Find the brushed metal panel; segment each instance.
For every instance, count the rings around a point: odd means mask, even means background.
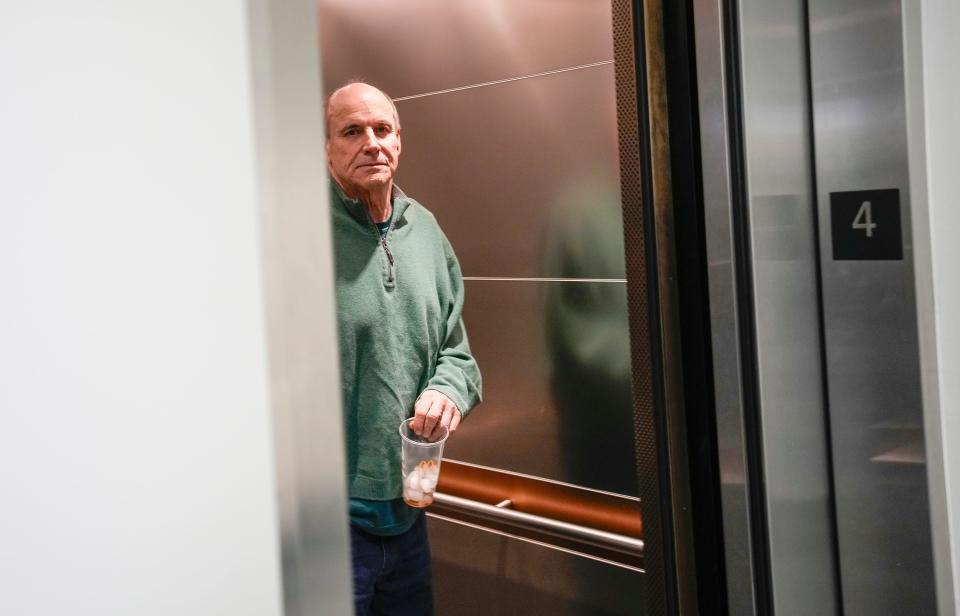
[[[351,572],[339,369],[337,353],[336,306],[331,292],[334,279],[326,168],[322,139],[324,122],[321,109],[318,57],[309,51],[317,48],[314,4],[303,0],[255,0],[248,3],[253,86],[262,251],[263,290],[270,364],[270,392],[273,415],[272,431],[277,483],[275,496],[279,527],[285,616],[352,613]],[[189,611],[169,608],[168,613]]]
[[[774,609],[778,615],[833,614],[838,608],[825,413],[823,394],[814,209],[809,131],[804,2],[797,0],[750,0],[739,5],[743,80],[743,117],[752,264],[757,365],[759,379],[762,445]]]
[[[743,411],[741,366],[733,258],[734,251],[732,231],[728,124],[726,113],[729,93],[724,74],[725,59],[720,0],[693,3],[697,76],[697,87],[708,277],[714,389],[721,489],[727,597],[729,613],[746,616],[756,613],[752,584],[753,570],[746,491],[746,455],[743,430]]]
[[[900,1],[810,1],[811,67],[820,215],[824,306],[841,575],[845,612],[879,614],[936,613],[936,601],[924,446],[923,419],[911,237]],[[899,188],[903,259],[894,261],[833,261],[829,193],[873,188]]]
[[[440,616],[512,616],[518,614],[541,616],[560,614],[571,616],[636,616],[644,614],[644,574],[496,533],[430,516],[428,522],[436,584],[436,613]]]
[[[324,61],[323,69],[324,85],[330,89],[351,78],[361,77],[379,86],[395,98],[613,59],[609,0],[421,0],[398,2],[391,0],[318,0],[320,36]]]
[[[464,316],[470,335],[472,349],[484,372],[484,403],[449,440],[444,453],[449,458],[623,494],[636,495],[630,388],[630,362],[625,282],[548,282],[467,280]]]
[[[399,102],[404,150],[398,178],[399,186],[434,212],[455,248],[465,276],[623,278],[623,237],[620,205],[613,69],[608,65],[488,87]],[[577,243],[584,255],[572,268],[549,262],[545,253],[550,232],[564,233],[564,242]],[[606,259],[588,259],[593,249],[604,250]]]

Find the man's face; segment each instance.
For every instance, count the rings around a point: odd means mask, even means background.
[[[365,84],[353,84],[337,92],[329,102],[328,111],[328,137],[326,147],[329,168],[332,175],[350,196],[359,197],[382,188],[390,186],[397,168],[401,147],[400,135],[392,105],[381,92]]]

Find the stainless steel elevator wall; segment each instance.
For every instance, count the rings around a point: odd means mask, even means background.
[[[824,325],[832,436],[839,560],[845,614],[934,614],[936,605],[921,390],[914,275],[903,63],[901,3],[894,0],[814,0],[809,3],[811,71],[820,219]],[[831,193],[870,189],[899,189],[899,220],[902,236],[902,259],[837,260],[830,237],[839,221],[831,221]],[[878,229],[889,229],[892,221],[876,212]]]
[[[348,79],[361,78],[371,82],[397,98],[575,66],[612,58],[609,2],[573,0],[413,0],[402,2],[371,0],[362,3],[351,0],[318,0],[319,30],[324,57],[323,75],[327,90]]]
[[[319,14],[325,88],[328,92],[351,77],[370,81],[395,98],[401,119],[403,147],[397,184],[435,214],[458,255],[466,281],[465,322],[484,380],[484,402],[449,441],[445,454],[449,458],[635,496],[636,492],[630,395],[630,361],[620,193],[610,3],[604,0],[498,0],[485,2],[420,0],[413,2],[319,0]]]
[[[537,615],[550,616],[636,616],[640,614],[646,589],[645,578],[634,571],[529,542],[518,541],[506,535],[490,532],[435,517],[430,523],[430,536],[437,588],[437,614],[457,616]]]

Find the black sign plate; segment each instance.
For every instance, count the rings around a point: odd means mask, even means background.
[[[903,254],[899,198],[899,189],[873,190],[837,192],[830,193],[833,256],[834,260],[902,260]]]

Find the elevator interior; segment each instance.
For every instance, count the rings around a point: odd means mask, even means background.
[[[642,603],[643,584],[637,480],[635,470],[627,293],[620,194],[611,7],[607,2],[530,2],[319,2],[320,36],[326,89],[359,76],[385,90],[397,103],[405,146],[397,183],[434,213],[458,254],[468,296],[464,314],[473,350],[483,370],[485,400],[446,446],[444,466],[445,491],[454,491],[461,509],[437,506],[428,514],[437,578],[440,614],[537,613],[633,613]],[[504,509],[620,536],[624,541],[592,547],[502,518],[483,510],[510,498]]]
[[[640,53],[656,30],[633,31],[636,56],[667,66],[661,92],[649,63],[637,70],[636,118],[624,117],[617,25],[650,18],[655,2],[512,0],[407,2],[318,0],[323,83],[327,91],[353,77],[372,82],[395,98],[405,146],[397,184],[433,211],[457,252],[466,280],[465,322],[484,377],[485,400],[447,446],[442,497],[428,513],[441,614],[608,614],[675,613],[789,614],[930,613],[933,593],[913,306],[899,4],[895,2],[797,0],[671,3],[651,15],[663,24],[665,59]],[[631,244],[624,151],[650,157],[641,186],[647,249],[666,251],[644,280],[662,320],[648,323],[631,310]],[[654,372],[664,389],[650,399],[664,422],[651,442],[637,437],[637,356],[674,348]],[[640,502],[648,468],[679,509],[657,503],[660,521]],[[900,253],[874,252],[873,231],[895,226]],[[664,159],[673,184],[669,210],[657,209]],[[644,132],[660,94],[668,95],[669,119]],[[649,326],[657,334],[637,349],[636,328]],[[669,135],[669,153],[657,152],[658,131]],[[670,398],[670,367],[683,373]],[[670,241],[654,234],[666,216]]]

